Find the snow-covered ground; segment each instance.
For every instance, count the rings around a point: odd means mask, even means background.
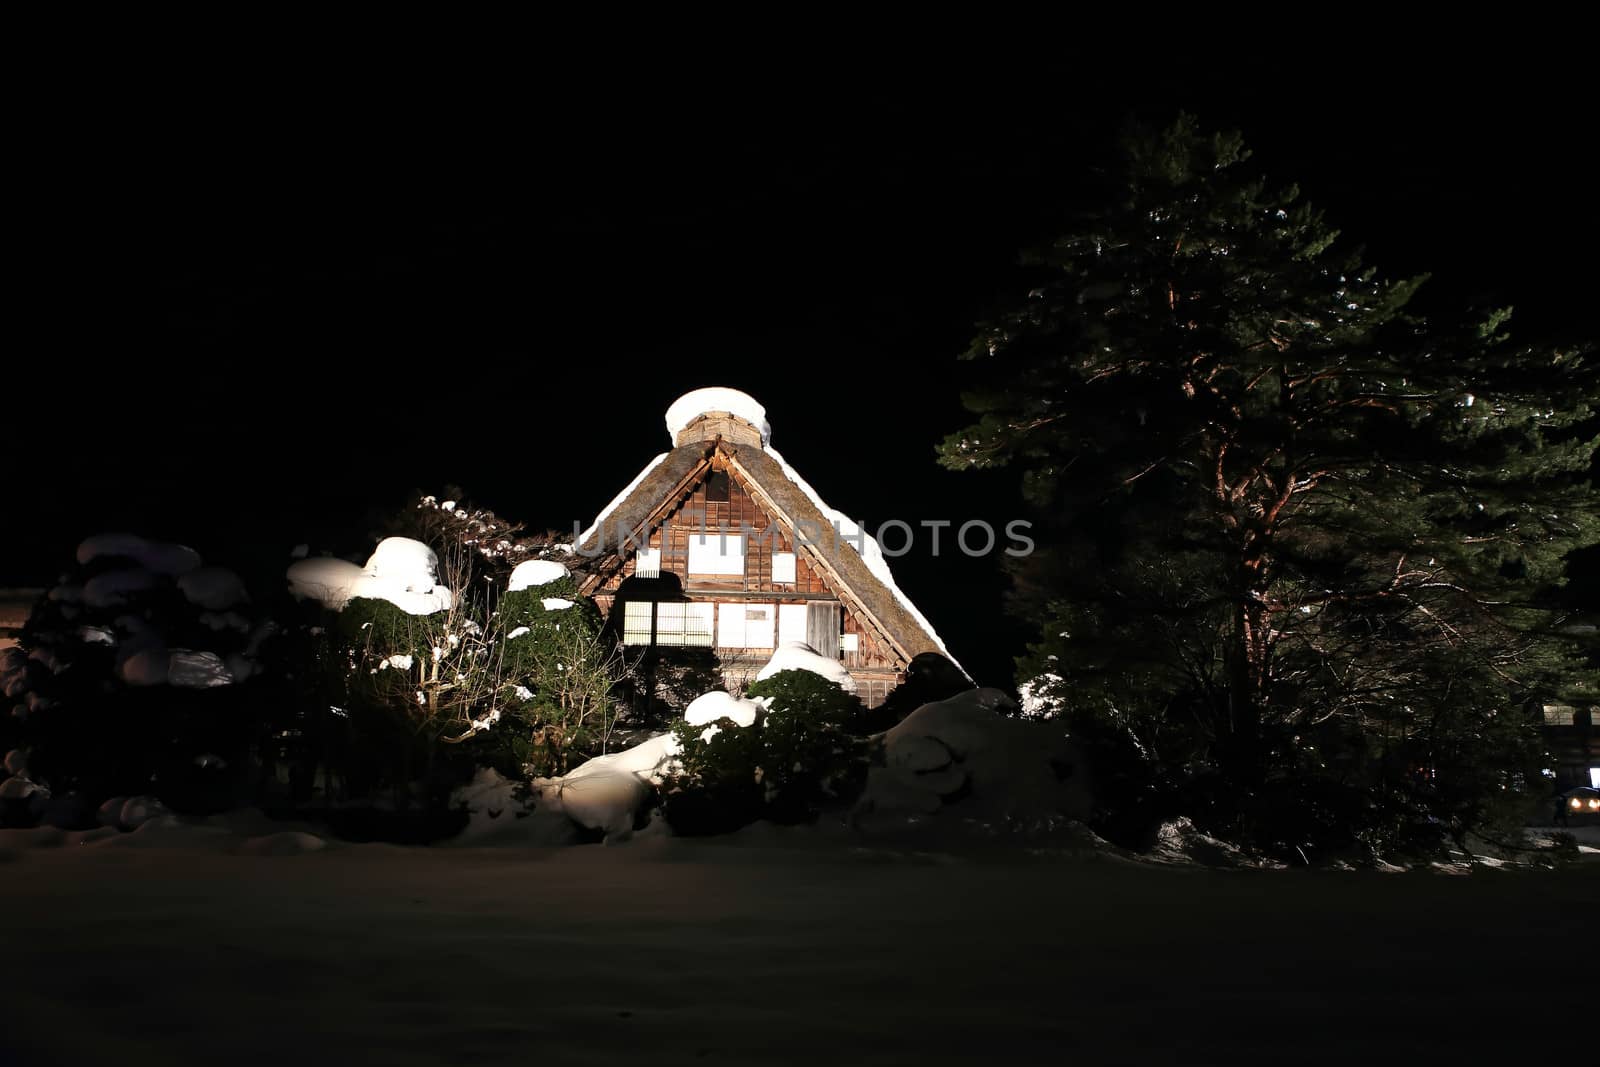
[[[1432,1062],[1507,1062],[1584,1052],[1594,984],[1584,941],[1600,894],[1600,865],[1550,874],[1486,873],[1469,877],[1167,868],[1061,854],[922,854],[760,826],[724,841],[639,838],[619,847],[422,849],[377,845],[220,850],[163,846],[161,832],[118,838],[146,847],[13,847],[0,865],[0,940],[11,979],[0,1036],[0,1064],[548,1063],[553,1064],[1340,1063],[1376,1055]]]

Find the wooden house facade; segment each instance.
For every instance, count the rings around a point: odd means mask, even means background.
[[[594,598],[626,645],[713,648],[730,691],[740,691],[784,642],[799,641],[840,662],[851,673],[864,704],[876,707],[901,680],[912,658],[927,651],[947,655],[941,642],[901,593],[863,558],[864,538],[850,533],[766,446],[765,415],[752,399],[729,390],[706,390],[732,410],[704,410],[670,423],[675,448],[654,462],[578,540],[577,552],[590,560],[579,591]]]

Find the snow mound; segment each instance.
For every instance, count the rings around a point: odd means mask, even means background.
[[[764,680],[786,670],[808,671],[836,684],[849,693],[855,693],[857,689],[854,679],[839,661],[823,656],[805,642],[788,641],[780,644],[769,661],[756,675],[756,681]]]
[[[170,653],[163,647],[156,646],[139,649],[120,661],[117,667],[118,677],[127,684],[137,686],[167,685],[170,668]]]
[[[91,536],[79,544],[76,555],[77,562],[83,566],[98,558],[119,558],[134,561],[146,570],[168,576],[182,575],[200,566],[201,558],[194,550],[179,544],[150,541],[139,536],[125,533],[108,533]]]
[[[1088,815],[1089,801],[1084,760],[1073,744],[1047,725],[1009,717],[1015,706],[1005,694],[995,689],[974,689],[939,702],[925,704],[882,736],[883,765],[870,768],[867,785],[855,811],[858,819],[879,814],[928,815],[954,805],[971,818],[1001,820],[1012,826],[1037,827]]]
[[[1283,866],[1251,856],[1238,846],[1206,834],[1195,827],[1187,816],[1162,823],[1158,829],[1155,842],[1147,857],[1158,862],[1224,868]]]
[[[566,775],[564,781],[568,782],[595,774],[617,772],[629,773],[653,784],[659,782],[661,775],[673,768],[681,748],[672,733],[662,733],[628,749],[595,757],[576,767]]]
[[[148,570],[139,567],[106,572],[93,577],[82,587],[82,601],[94,608],[106,608],[115,607],[128,603],[129,596],[153,589],[158,584],[156,575]]]
[[[562,814],[580,827],[609,834],[626,834],[631,832],[654,784],[677,768],[677,757],[682,750],[672,733],[663,733],[625,750],[595,757],[578,766],[562,778],[533,780],[538,809],[547,814]]]
[[[150,796],[139,796],[125,800],[116,817],[116,825],[127,830],[136,830],[153,820],[168,817],[170,813],[160,800]]]
[[[217,566],[202,566],[181,575],[176,584],[190,603],[213,612],[221,612],[249,601],[249,597],[242,580],[231,570]]]
[[[231,630],[247,634],[251,628],[250,620],[234,611],[205,611],[200,614],[198,621],[209,629],[219,632],[226,630]]]
[[[450,800],[452,808],[464,808],[468,814],[468,823],[453,840],[456,844],[481,843],[486,839],[501,837],[507,829],[526,819],[534,809],[531,796],[525,783],[505,778],[492,768],[478,768],[471,783],[453,790]]]
[[[298,599],[313,599],[334,610],[339,610],[356,595],[355,590],[367,576],[363,568],[346,560],[331,558],[297,560],[288,568],[287,573],[291,593]]]
[[[118,829],[121,825],[121,810],[130,798],[122,797],[113,797],[102,803],[97,810],[96,818],[100,826]]]
[[[763,406],[753,398],[740,390],[724,387],[707,387],[694,390],[678,398],[668,409],[665,416],[666,427],[672,440],[676,442],[678,434],[699,416],[713,412],[727,412],[759,428],[763,447],[770,441],[772,428]]]
[[[543,598],[541,603],[545,610],[550,611],[560,611],[569,609],[574,606],[574,602],[565,598],[554,597],[550,598]]]
[[[741,727],[748,727],[753,725],[762,706],[758,701],[738,698],[724,691],[714,690],[695,699],[684,712],[684,720],[691,725],[709,725],[722,718],[728,718]]]
[[[13,776],[0,781],[0,800],[7,799],[17,800],[30,798],[36,795],[47,796],[47,791],[42,787],[21,776]]]
[[[633,829],[637,814],[649,795],[649,786],[635,774],[624,770],[602,768],[575,778],[570,775],[561,781],[557,794],[561,809],[572,821],[588,829],[609,834],[627,833]]]
[[[566,566],[556,561],[535,559],[519,563],[513,570],[510,576],[508,590],[514,592],[548,584],[568,576],[570,572]]]
[[[367,574],[399,583],[407,592],[428,592],[434,588],[437,578],[437,555],[428,545],[410,538],[400,537],[389,537],[381,540],[368,560],[365,569]]]
[[[302,831],[282,831],[248,838],[238,847],[237,852],[242,855],[273,856],[297,855],[321,850],[327,847],[328,842],[317,835]]]
[[[437,583],[437,556],[427,545],[408,538],[390,537],[381,542],[364,567],[335,558],[303,559],[291,564],[286,573],[291,592],[296,598],[316,600],[331,610],[342,610],[350,600],[361,597],[385,600],[411,615],[428,615],[452,607],[452,592]]]

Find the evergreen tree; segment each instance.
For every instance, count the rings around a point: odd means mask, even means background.
[[[1182,794],[1192,813],[1288,848],[1361,836],[1375,844],[1420,825],[1481,825],[1504,788],[1533,769],[1537,730],[1518,709],[1529,699],[1590,685],[1545,605],[1570,551],[1600,538],[1595,496],[1585,478],[1596,446],[1591,419],[1596,377],[1581,352],[1514,345],[1504,329],[1510,311],[1496,310],[1461,328],[1429,323],[1408,307],[1424,278],[1386,279],[1342,246],[1322,213],[1251,172],[1238,134],[1206,135],[1186,116],[1167,129],[1128,134],[1111,201],[1030,260],[1044,282],[980,331],[964,358],[980,362],[979,385],[963,396],[977,422],[943,442],[940,460],[951,468],[1019,467],[1026,498],[1046,515],[1054,545],[1017,568],[1017,603],[1044,617],[1043,639],[1020,664],[1034,706],[1058,709],[1107,756],[1100,780],[1124,785],[1112,806],[1126,808],[1141,796]]]

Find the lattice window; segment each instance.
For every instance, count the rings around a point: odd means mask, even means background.
[[[627,601],[625,605],[623,636],[623,643],[629,645],[647,645],[651,643],[652,629],[652,603],[647,601]]]

